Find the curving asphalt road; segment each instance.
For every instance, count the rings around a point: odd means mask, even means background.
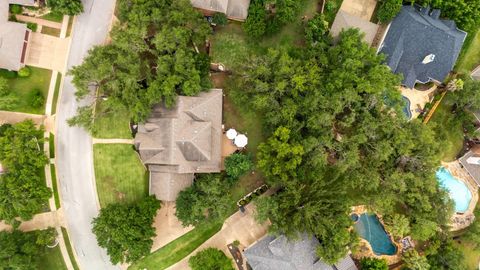
[[[82,270],[100,270],[119,269],[119,267],[111,264],[105,250],[98,246],[94,235],[91,231],[91,220],[98,215],[97,197],[94,178],[92,142],[91,136],[82,129],[68,126],[66,120],[74,116],[77,108],[81,103],[76,100],[74,95],[75,89],[71,82],[71,76],[66,76],[57,112],[56,133],[56,163],[61,193],[62,205],[68,226],[71,241],[77,254],[78,262]],[[81,64],[88,51],[92,46],[103,43],[108,33],[110,23],[116,0],[82,0],[86,11],[77,17],[72,37],[72,44],[67,64],[67,70],[73,66]]]

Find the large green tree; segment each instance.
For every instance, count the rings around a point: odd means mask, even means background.
[[[74,67],[70,72],[73,76],[73,82],[77,89],[77,97],[82,98],[92,94],[94,102],[90,105],[79,109],[79,116],[69,123],[90,127],[92,120],[97,116],[93,114],[96,100],[101,96],[109,99],[110,104],[117,104],[127,108],[131,118],[137,121],[143,121],[149,116],[152,106],[157,103],[164,102],[168,106],[174,105],[178,94],[191,96],[209,88],[210,84],[208,76],[209,66],[209,58],[202,54],[196,52],[196,48],[203,46],[207,36],[211,31],[207,22],[199,12],[193,8],[188,0],[139,1],[121,0],[118,4],[120,23],[115,26],[111,32],[112,41],[109,45],[95,47],[89,53],[82,65]]]
[[[50,189],[46,187],[42,172],[48,160],[44,153],[42,148],[43,134],[43,130],[35,127],[32,121],[26,121],[13,125],[8,125],[2,129],[0,136],[0,161],[6,172],[0,176],[0,220],[4,220],[11,224],[15,224],[15,218],[19,217],[24,220],[29,220],[44,207],[51,195]]]
[[[190,258],[188,262],[192,270],[234,270],[233,264],[232,260],[225,255],[221,250],[214,248],[208,248],[199,252]]]
[[[150,250],[153,243],[152,239],[155,235],[155,229],[152,225],[157,211],[160,207],[160,201],[156,200],[154,196],[149,196],[135,203],[129,204],[125,204],[119,203],[115,204],[111,204],[106,207],[101,209],[98,217],[93,220],[93,231],[97,238],[97,241],[100,246],[106,249],[112,263],[131,263],[150,253]]]
[[[47,6],[54,12],[67,15],[77,15],[83,12],[83,5],[81,1],[82,0],[48,0],[47,2]]]
[[[388,270],[388,265],[386,260],[384,259],[371,258],[369,257],[365,257],[360,260],[361,269],[364,270]]]

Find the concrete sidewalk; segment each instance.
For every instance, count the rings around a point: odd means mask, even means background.
[[[62,27],[62,23],[55,22],[43,19],[28,16],[20,15],[16,15],[17,20],[25,22],[28,22],[35,23],[42,26],[58,29],[61,29]]]
[[[132,139],[103,139],[93,138],[92,144],[134,144],[134,140]]]
[[[27,232],[37,230],[44,230],[50,227],[60,227],[65,225],[63,214],[63,210],[59,209],[60,210],[48,212],[35,215],[32,220],[24,221],[22,222],[18,229]],[[9,230],[13,230],[12,226],[9,225],[2,221],[0,223],[0,231]]]

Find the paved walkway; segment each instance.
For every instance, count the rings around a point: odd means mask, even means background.
[[[57,29],[61,29],[62,27],[62,23],[55,22],[39,18],[21,15],[16,15],[17,20],[25,22],[30,22],[35,23],[39,25],[53,28]]]
[[[355,15],[369,22],[374,12],[377,2],[376,0],[343,0],[342,4],[340,9],[350,14]]]
[[[231,255],[226,245],[238,240],[242,246],[247,247],[261,238],[267,233],[268,224],[260,225],[254,219],[253,215],[255,207],[250,203],[246,208],[246,213],[237,212],[226,220],[221,230],[181,261],[166,269],[169,270],[182,270],[189,269],[188,262],[189,258],[197,253],[197,252],[209,247],[214,247],[223,251],[227,256],[231,258]]]
[[[48,212],[35,215],[31,220],[27,221],[23,221],[19,227],[19,230],[27,232],[37,230],[42,230],[46,229],[50,227],[64,226],[63,210],[59,209],[60,210]],[[0,225],[0,231],[8,230],[12,230],[12,227],[1,220]]]
[[[24,113],[5,111],[0,111],[0,124],[4,124],[6,123],[13,124],[25,121],[25,120],[30,119],[36,124],[34,125],[40,126],[44,121],[46,117],[43,115],[30,114]]]
[[[103,139],[93,138],[93,144],[134,144],[134,140],[132,139]]]
[[[55,71],[64,71],[65,69],[66,58],[69,45],[69,38],[61,38],[48,35],[40,33],[32,33],[29,44],[29,50],[26,61],[27,65],[48,69]]]
[[[193,227],[183,227],[181,223],[175,215],[175,202],[162,202],[161,208],[159,209],[155,218],[153,226],[155,227],[157,236],[154,238],[154,242],[151,251],[153,252],[162,247],[181,236],[193,229]]]

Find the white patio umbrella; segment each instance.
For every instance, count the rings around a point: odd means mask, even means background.
[[[236,130],[232,128],[230,129],[226,132],[226,134],[227,138],[231,140],[235,139],[235,138],[238,134]]]
[[[242,148],[246,146],[248,142],[248,138],[243,134],[239,134],[236,138],[235,136],[234,143],[237,147],[241,147]]]

